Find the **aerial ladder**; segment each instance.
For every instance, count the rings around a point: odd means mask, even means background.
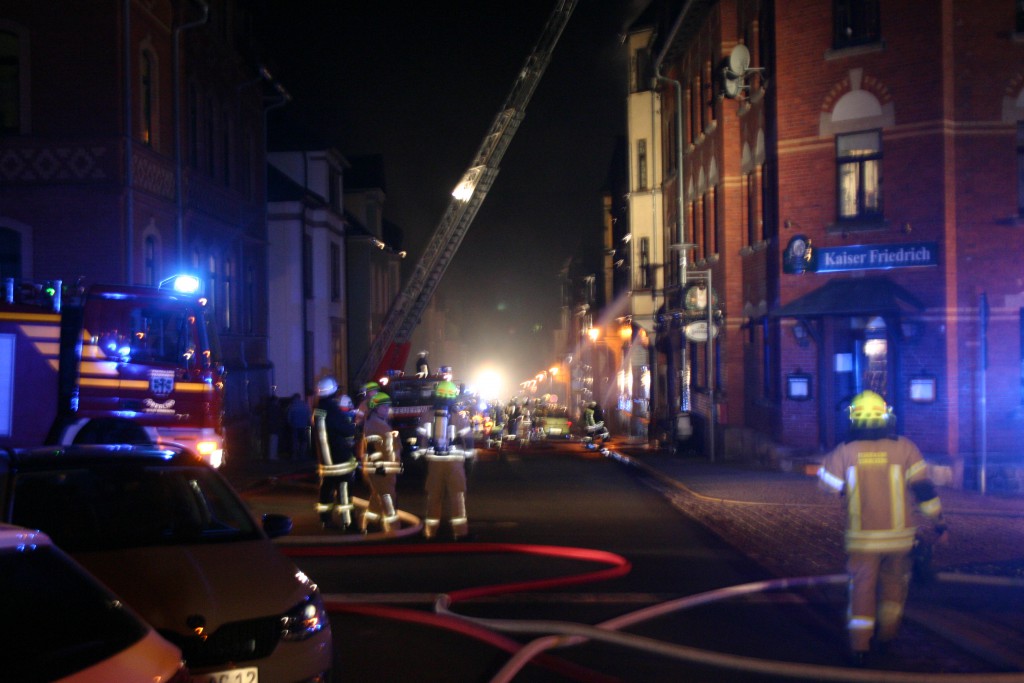
[[[551,59],[553,51],[576,5],[578,0],[559,0],[545,26],[543,33],[518,74],[511,91],[482,142],[472,162],[453,191],[451,200],[408,281],[396,297],[356,376],[360,381],[383,376],[390,369],[403,369],[408,358],[411,337],[439,283],[467,232],[495,179],[502,159],[524,116],[526,107]]]

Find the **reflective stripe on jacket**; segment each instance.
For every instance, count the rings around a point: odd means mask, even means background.
[[[908,439],[900,437],[896,439],[862,440],[842,444],[827,455],[819,471],[819,479],[835,491],[845,490],[848,515],[845,541],[848,552],[902,552],[911,550],[917,526],[913,523],[913,501],[908,486],[927,477],[926,465],[917,447]],[[941,510],[940,502],[936,499],[921,502],[922,511],[930,517],[936,517]]]

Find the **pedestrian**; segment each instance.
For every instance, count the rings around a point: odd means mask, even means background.
[[[310,441],[310,435],[312,416],[309,404],[296,392],[291,398],[288,405],[286,417],[288,426],[291,433],[291,458],[295,460],[302,460],[307,457]]]
[[[353,483],[358,464],[355,453],[355,412],[352,400],[348,395],[341,394],[336,380],[332,377],[325,377],[318,382],[318,402],[314,414],[314,445],[318,455],[318,473],[320,478],[319,497],[316,507],[322,526],[327,527],[337,524],[343,531],[352,525],[354,508],[351,502],[349,487]]]
[[[280,435],[284,431],[286,422],[284,412],[284,408],[280,399],[274,392],[268,398],[266,406],[265,425],[267,436],[267,459],[271,461],[278,460],[280,441]]]
[[[598,441],[604,442],[607,441],[610,435],[605,425],[603,417],[603,412],[596,401],[589,401],[586,405],[584,411],[584,427],[586,431],[584,442],[587,448],[592,450],[598,448]]]
[[[921,513],[931,521],[937,540],[945,542],[947,535],[940,500],[927,472],[927,467],[917,447],[911,440],[894,434],[895,418],[883,398],[873,391],[865,391],[854,397],[849,408],[850,438],[826,456],[818,472],[819,478],[826,488],[843,496],[847,510],[845,545],[848,558],[847,569],[850,577],[847,620],[850,647],[854,664],[863,666],[872,647],[882,653],[897,635],[907,596],[912,565],[911,554],[917,531],[913,518],[912,495]]]
[[[360,529],[367,533],[369,524],[378,524],[384,533],[394,533],[400,525],[397,509],[397,476],[402,471],[401,448],[398,438],[398,432],[391,429],[390,418],[391,399],[386,393],[379,391],[368,401],[368,412],[364,425],[364,445],[361,465],[364,479],[370,488],[368,507],[362,515]]]
[[[424,535],[428,540],[436,537],[442,520],[443,512],[447,509],[453,537],[456,541],[468,535],[468,519],[466,509],[466,460],[474,455],[472,447],[459,446],[458,440],[467,438],[471,431],[467,414],[465,420],[460,419],[456,403],[460,389],[448,379],[438,383],[434,391],[434,417],[431,442],[425,456],[427,463],[427,475],[425,484],[427,509],[424,521]]]

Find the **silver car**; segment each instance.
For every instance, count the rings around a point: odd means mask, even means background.
[[[330,624],[317,586],[277,549],[269,538],[290,532],[291,520],[281,515],[266,515],[261,526],[221,474],[187,451],[152,446],[57,446],[0,454],[4,519],[22,526],[42,530],[156,628],[161,635],[181,649],[194,681],[242,681],[246,683],[317,682],[330,680],[333,655]]]

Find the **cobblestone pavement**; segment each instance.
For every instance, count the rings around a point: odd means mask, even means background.
[[[805,474],[753,468],[741,463],[709,463],[700,459],[673,456],[663,452],[629,447],[616,449],[636,465],[641,466],[657,477],[661,488],[677,508],[695,517],[716,533],[742,547],[743,551],[778,576],[799,576],[842,572],[846,564],[842,542],[845,517],[841,500],[819,488],[815,477]],[[990,575],[1024,583],[1024,496],[986,495],[939,486],[939,493],[950,530],[948,542],[934,546],[933,567],[940,572]]]

